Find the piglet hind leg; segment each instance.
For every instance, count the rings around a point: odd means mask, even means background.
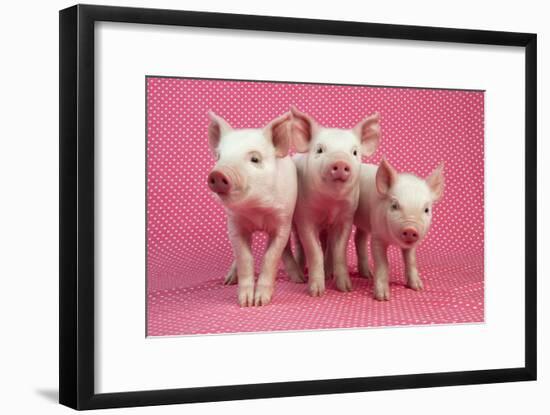
[[[337,289],[342,292],[349,292],[353,290],[348,268],[346,254],[348,241],[352,227],[351,222],[332,228],[330,232],[328,242],[329,250],[328,254],[330,254],[332,258],[331,264]]]
[[[297,232],[294,232],[296,236],[295,239],[295,259],[297,263],[299,268],[302,272],[302,273],[305,272],[306,268],[306,260],[304,251],[303,246],[297,234]]]
[[[328,234],[328,230],[323,230],[320,234],[320,242],[324,257],[324,270],[325,280],[331,279],[333,275],[333,259],[329,241]]]
[[[412,289],[416,291],[424,290],[423,284],[421,279],[419,275],[416,263],[416,252],[415,247],[411,249],[403,249],[402,252],[405,266],[405,270],[407,281],[407,286]]]
[[[363,278],[371,279],[373,276],[370,270],[368,260],[368,250],[367,245],[368,237],[368,233],[360,228],[356,228],[355,239],[354,237],[356,251],[359,276]]]
[[[238,279],[237,276],[237,265],[235,260],[234,260],[231,265],[229,270],[228,271],[224,280],[224,285],[232,285],[236,284]]]
[[[254,296],[254,305],[261,306],[269,304],[273,294],[277,269],[285,248],[288,242],[290,231],[290,227],[281,227],[272,235],[270,235],[267,248],[264,257],[261,272],[258,279]]]
[[[306,281],[305,277],[292,252],[290,238],[289,238],[282,255],[283,262],[285,270],[289,277],[292,282],[299,283],[303,283]]]
[[[387,256],[387,245],[378,239],[373,237],[371,241],[371,245],[375,264],[374,281],[374,298],[380,301],[386,301],[390,299],[389,274],[389,268]]]

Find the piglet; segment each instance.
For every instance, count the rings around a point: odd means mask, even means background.
[[[352,129],[323,128],[310,116],[292,107],[292,139],[298,153],[293,157],[298,173],[298,196],[294,218],[294,225],[299,237],[298,249],[302,245],[309,272],[308,287],[311,296],[321,296],[325,290],[325,275],[334,275],[337,289],[341,291],[352,291],[352,286],[347,265],[346,250],[359,197],[359,177],[362,155],[369,156],[373,154],[378,146],[380,135],[379,117],[376,113],[360,122]]]
[[[275,119],[262,129],[234,129],[222,118],[211,112],[208,133],[210,148],[216,160],[216,164],[209,174],[207,182],[210,189],[224,206],[227,214],[228,233],[234,253],[234,259],[225,281],[226,285],[238,282],[238,301],[241,306],[264,305],[268,304],[272,297],[277,269],[282,253],[289,238],[297,194],[296,166],[288,155],[290,143],[290,112]],[[254,273],[254,263],[251,247],[251,236],[256,231],[266,232],[268,236],[268,243],[263,260],[262,268],[255,288]]]
[[[361,167],[360,194],[358,208],[355,214],[354,223],[356,227],[355,243],[358,260],[359,275],[366,278],[372,277],[368,266],[367,240],[371,233],[371,249],[374,261],[374,297],[378,300],[389,300],[390,296],[387,249],[391,244],[401,248],[405,267],[407,286],[415,290],[423,290],[423,284],[416,265],[416,248],[428,232],[431,223],[433,204],[442,198],[444,187],[443,162],[438,166],[426,180],[422,179],[412,174],[397,172],[384,158],[379,166],[364,163]]]

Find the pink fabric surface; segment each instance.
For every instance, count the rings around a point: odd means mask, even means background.
[[[471,323],[484,321],[484,92],[474,91],[210,80],[149,77],[147,83],[147,331],[151,336],[412,325],[429,324]],[[388,303],[372,300],[372,283],[357,277],[353,241],[349,245],[349,260],[354,292],[341,294],[329,283],[326,295],[320,298],[309,298],[305,284],[292,284],[280,270],[273,302],[266,307],[240,308],[237,303],[236,286],[223,286],[223,278],[232,260],[232,251],[227,237],[225,211],[210,193],[206,184],[206,177],[213,164],[207,142],[208,111],[212,110],[223,117],[235,128],[258,128],[288,110],[291,104],[312,115],[324,126],[350,128],[365,116],[377,111],[381,114],[382,140],[377,153],[368,162],[378,163],[383,155],[399,170],[426,176],[443,160],[445,164],[446,189],[443,200],[434,207],[432,229],[418,249],[418,266],[426,287],[423,293],[404,288],[403,266],[397,248],[390,249],[392,297]],[[264,247],[264,238],[259,234],[254,243],[254,252],[258,266]]]

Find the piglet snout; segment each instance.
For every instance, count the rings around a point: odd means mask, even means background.
[[[409,227],[402,228],[400,238],[401,236],[402,241],[409,244],[417,242],[419,238],[419,234],[417,230],[413,227],[409,226]]]
[[[330,165],[330,171],[331,177],[335,180],[347,181],[351,173],[351,168],[349,164],[343,161],[336,161]]]
[[[223,169],[214,169],[208,176],[208,185],[211,191],[221,195],[227,194],[231,191],[233,184],[229,173]]]

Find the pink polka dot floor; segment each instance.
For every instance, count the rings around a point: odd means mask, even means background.
[[[147,104],[146,120],[147,138],[147,335],[161,336],[419,325],[471,323],[484,322],[484,93],[479,91],[220,80],[161,77],[147,77],[146,82]],[[222,117],[234,128],[262,128],[294,105],[326,127],[351,128],[367,116],[377,111],[380,115],[381,138],[377,151],[362,162],[378,164],[384,156],[399,172],[411,172],[424,179],[443,161],[445,165],[445,189],[443,197],[433,208],[431,228],[417,250],[417,263],[425,289],[418,291],[407,288],[400,250],[394,246],[389,251],[391,299],[387,302],[373,299],[373,281],[358,276],[353,234],[348,245],[348,262],[353,288],[351,292],[338,292],[333,281],[328,280],[325,294],[319,297],[309,296],[307,284],[291,283],[281,264],[271,304],[259,307],[239,307],[236,285],[224,285],[224,278],[233,260],[233,251],[228,237],[226,211],[207,186],[207,177],[215,162],[208,144],[209,110]],[[258,233],[252,241],[257,273],[265,250],[265,237]]]

